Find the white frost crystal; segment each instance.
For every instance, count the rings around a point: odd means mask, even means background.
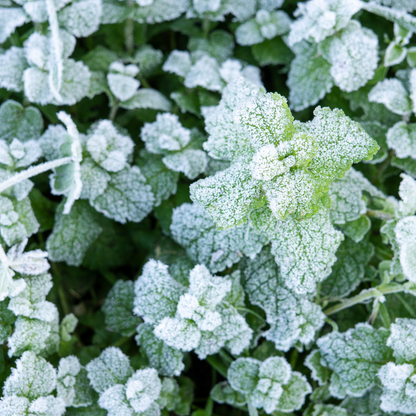
[[[416,216],[411,216],[401,219],[394,228],[397,243],[398,243],[400,263],[404,274],[407,279],[412,282],[416,282],[416,258],[415,254],[416,246]]]

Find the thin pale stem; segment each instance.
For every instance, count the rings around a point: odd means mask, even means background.
[[[378,287],[364,290],[359,294],[338,304],[331,307],[324,311],[327,316],[329,316],[340,311],[348,308],[357,304],[364,303],[369,300],[379,297],[386,294],[397,293],[406,291],[406,287],[404,285],[394,284],[382,285]]]
[[[110,111],[109,115],[109,119],[112,121],[114,121],[115,117],[119,107],[119,100],[117,99]]]
[[[124,29],[125,41],[126,50],[131,54],[134,50],[134,21],[130,18],[126,20]],[[128,0],[128,7],[133,8],[134,4],[134,0]]]
[[[5,252],[3,248],[2,244],[0,244],[0,262],[4,264],[7,264],[8,262],[8,260]]]
[[[366,215],[370,217],[375,218],[382,220],[388,221],[394,219],[394,215],[382,211],[372,210],[367,210]]]
[[[249,402],[247,406],[248,408],[248,412],[250,416],[258,416],[258,413],[257,408],[256,408],[250,403]]]
[[[71,163],[73,161],[72,157],[67,157],[55,160],[31,167],[24,171],[18,173],[6,180],[0,183],[0,193],[17,184],[25,180],[54,168]]]

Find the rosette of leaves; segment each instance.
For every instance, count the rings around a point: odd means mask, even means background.
[[[235,273],[230,276],[224,277],[212,276],[205,266],[200,265],[191,270],[189,277],[189,288],[183,285],[170,276],[167,265],[151,259],[145,266],[142,274],[136,282],[135,287],[135,314],[143,318],[145,322],[154,326],[154,335],[175,350],[188,351],[194,350],[201,359],[218,352],[223,347],[229,348],[233,354],[239,354],[249,345],[252,335],[252,331],[243,317],[238,312],[238,308],[244,306],[243,293],[239,280],[239,273]]]
[[[263,409],[267,414],[271,414],[276,411],[280,411],[286,413],[301,409],[306,397],[312,390],[304,375],[297,372],[293,372],[290,366],[283,357],[271,357],[262,362],[253,358],[239,358],[232,362],[228,370],[227,375],[229,386],[219,388],[218,384],[211,392],[211,397],[216,401],[223,401],[229,404],[241,406],[247,404],[248,409],[250,416],[257,415],[257,409]],[[238,402],[232,403],[233,397],[237,397],[241,394],[245,400],[239,398]]]
[[[183,404],[181,398],[178,394],[180,389],[175,379],[160,379],[156,370],[151,368],[147,368],[134,371],[130,364],[129,358],[118,348],[110,347],[102,352],[99,357],[91,361],[86,367],[87,375],[94,390],[99,394],[98,405],[103,409],[107,410],[109,416],[114,416],[122,414],[146,415],[159,415],[161,409],[165,408],[169,411],[179,409],[178,414],[182,414]]]
[[[0,129],[0,176],[3,181],[22,171],[36,162],[42,155],[42,151],[37,140],[43,127],[43,121],[39,110],[30,106],[24,109],[22,105],[12,100],[8,100],[0,106],[0,118],[2,125]],[[29,237],[39,229],[39,224],[34,214],[28,195],[33,187],[33,182],[27,178],[2,192],[0,198],[0,234],[9,247]]]
[[[362,2],[357,0],[346,2],[339,0],[311,0],[307,2],[299,4],[295,14],[299,18],[291,24],[291,28],[288,38],[288,43],[296,55],[291,65],[289,74],[288,83],[290,90],[289,100],[293,109],[299,111],[317,103],[330,91],[334,85],[347,92],[355,91],[367,84],[374,76],[378,61],[378,38],[372,30],[366,28],[362,28],[359,22],[350,18],[362,8]]]
[[[72,265],[80,265],[88,248],[96,239],[102,230],[97,219],[94,209],[105,216],[121,223],[128,221],[139,222],[151,211],[154,201],[154,196],[139,168],[130,164],[132,157],[134,144],[130,137],[121,132],[108,120],[102,120],[93,125],[87,135],[83,137],[82,148],[82,162],[79,166],[79,179],[80,185],[79,198],[88,200],[91,207],[81,201],[77,203],[68,215],[62,208],[58,208],[53,232],[49,237],[47,243],[50,258],[56,261],[64,261]],[[40,139],[41,146],[44,150],[44,155],[47,160],[52,160],[61,155],[64,149],[67,134],[61,126],[54,126],[50,125]],[[81,227],[78,218],[82,218],[83,225]],[[54,182],[51,189],[54,193]]]
[[[201,148],[203,138],[197,129],[190,130],[183,127],[179,121],[178,116],[168,113],[158,114],[155,123],[146,123],[141,131],[141,139],[145,142],[146,149],[149,153],[158,154],[163,156],[162,161],[167,168],[176,172],[182,172],[190,179],[195,179],[197,176],[205,171],[207,164],[207,157],[205,153]]]
[[[305,124],[295,122],[284,98],[276,93],[268,94],[240,78],[225,89],[220,105],[209,110],[205,115],[206,128],[210,136],[204,146],[210,156],[214,158],[233,161],[231,166],[211,177],[199,181],[191,185],[191,198],[203,206],[219,228],[230,228],[246,222],[249,212],[266,205],[277,219],[285,219],[290,216],[294,218],[309,218],[329,202],[327,192],[331,183],[337,178],[342,177],[352,164],[364,159],[370,159],[379,147],[368,135],[359,124],[351,120],[341,111],[317,107],[314,120]]]
[[[22,357],[16,361],[16,368],[12,368],[12,372],[5,382],[3,389],[3,396],[0,402],[0,411],[3,416],[22,416],[30,414],[38,416],[62,416],[65,412],[65,402],[61,398],[56,397],[52,394],[57,386],[57,376],[56,371],[52,365],[43,358],[35,355],[35,353],[27,351],[23,353]]]
[[[0,86],[12,91],[24,91],[25,95],[29,101],[43,105],[49,104],[62,105],[72,105],[79,101],[86,96],[90,85],[90,70],[81,62],[77,62],[69,58],[75,48],[76,40],[74,36],[65,30],[60,30],[58,35],[50,32],[46,35],[35,32],[24,42],[23,48],[12,47],[0,56],[0,68],[2,74]],[[55,53],[56,44],[60,44],[59,53]],[[57,35],[58,39],[53,38]]]

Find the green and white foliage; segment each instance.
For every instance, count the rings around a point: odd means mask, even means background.
[[[416,124],[412,123],[407,124],[402,121],[397,123],[388,130],[387,135],[387,144],[389,148],[394,150],[398,158],[403,159],[409,157],[416,160]]]
[[[208,160],[204,151],[200,148],[203,138],[197,129],[190,130],[183,127],[180,122],[178,116],[168,113],[158,114],[155,122],[145,124],[141,131],[141,138],[145,142],[146,150],[150,153],[163,155],[162,161],[167,168],[176,172],[182,172],[190,179],[194,179],[199,175],[204,172],[207,166]]]
[[[282,11],[269,11],[262,9],[257,11],[255,18],[249,20],[238,27],[235,33],[237,43],[241,45],[252,45],[263,42],[265,39],[269,39],[286,34],[289,30],[291,21],[288,15]]]
[[[249,297],[250,303],[263,309],[266,314],[266,321],[271,327],[262,334],[265,338],[275,343],[276,350],[288,351],[292,346],[309,345],[314,339],[315,333],[323,326],[325,317],[318,305],[313,302],[305,295],[300,295],[287,288],[272,255],[268,249],[264,249],[255,259],[248,261],[244,271],[244,289]]]
[[[358,220],[362,215],[366,214],[367,209],[365,200],[363,199],[364,193],[368,194],[373,198],[385,199],[385,195],[381,192],[368,181],[361,172],[351,168],[344,177],[333,182],[330,187],[329,192],[329,196],[331,200],[330,216],[333,223],[338,224],[343,224]]]
[[[282,220],[290,216],[294,218],[308,218],[326,204],[326,193],[332,181],[341,176],[355,163],[363,159],[370,159],[378,149],[377,144],[365,132],[359,124],[346,117],[342,111],[316,108],[314,121],[304,124],[295,122],[284,98],[277,94],[268,94],[239,78],[225,89],[219,106],[210,110],[205,117],[207,131],[210,135],[204,147],[212,158],[232,161],[231,167],[213,176],[199,181],[191,185],[191,199],[203,206],[219,228],[230,228],[244,223],[250,211],[267,204],[275,217]]]
[[[88,378],[86,369],[82,367],[77,357],[73,356],[74,355],[60,359],[57,374],[57,397],[62,398],[65,402],[66,407],[72,406],[73,407],[85,407],[91,405],[95,399],[93,391]]]
[[[183,362],[183,353],[180,351],[168,345],[162,340],[156,337],[153,325],[144,322],[143,324],[139,325],[137,329],[138,334],[135,339],[140,348],[142,354],[147,357],[150,366],[156,369],[160,375],[167,376],[179,376],[182,372],[185,366]]]
[[[118,100],[122,101],[126,101],[133,97],[140,85],[140,82],[137,80],[135,78],[139,72],[139,68],[135,65],[132,64],[124,66],[121,62],[115,61],[110,65],[109,70],[107,77],[108,84],[111,91]]]
[[[134,287],[134,283],[131,281],[118,280],[113,286],[107,296],[102,308],[102,310],[105,315],[105,322],[107,327],[112,331],[118,332],[124,336],[130,336],[136,332],[136,327],[141,323],[140,319],[133,315]]]
[[[13,279],[16,273],[19,275],[30,275],[35,276],[44,274],[50,267],[45,257],[47,257],[47,253],[39,249],[26,252],[24,250],[27,244],[27,238],[19,244],[17,244],[10,248],[7,254],[4,251],[2,247],[0,247],[0,300],[4,300],[8,296],[15,296],[22,292],[26,286],[25,280],[21,278],[17,279]]]
[[[416,248],[416,216],[409,216],[400,220],[397,224],[394,229],[396,240],[398,246],[400,263],[404,275],[410,282],[416,282],[416,265],[414,251]]]
[[[191,0],[191,4],[187,11],[186,16],[188,18],[196,18],[194,17],[205,18],[214,21],[221,21],[225,20],[225,16],[232,13],[237,21],[245,21],[255,14],[256,6],[257,1],[253,0],[240,1],[242,0]]]
[[[405,59],[408,53],[408,49],[405,47],[409,42],[414,32],[401,28],[396,22],[394,25],[394,33],[395,37],[390,43],[386,50],[384,60],[384,65],[387,67],[399,64]],[[410,47],[410,51],[408,61],[409,65],[414,66],[412,61],[412,50]]]
[[[378,61],[378,38],[372,30],[362,27],[357,20],[350,18],[362,8],[362,1],[356,0],[347,2],[340,0],[311,0],[305,3],[300,3],[295,13],[298,19],[291,24],[291,30],[288,37],[288,43],[296,56],[290,69],[288,83],[290,90],[289,100],[293,109],[299,111],[316,104],[336,85],[342,90],[348,92],[355,91],[367,84],[374,76]]]
[[[389,331],[383,328],[377,330],[367,324],[357,324],[355,327],[350,329],[345,333],[333,332],[317,340],[317,344],[321,355],[321,363],[333,372],[330,379],[330,385],[329,389],[332,395],[337,398],[345,398],[346,395],[357,397],[361,396],[375,385],[376,381],[376,376],[384,362],[389,362],[392,358],[392,351],[386,344],[389,335]]]
[[[62,416],[65,412],[65,403],[62,398],[56,397],[52,394],[57,387],[57,376],[56,371],[53,366],[41,357],[37,357],[34,352],[25,352],[20,359],[16,360],[16,368],[12,368],[12,372],[5,382],[3,389],[3,396],[0,402],[0,411],[3,416],[23,416],[27,415],[42,416]]]
[[[305,396],[312,391],[310,386],[305,377],[297,372],[293,372],[290,366],[283,357],[271,357],[262,362],[253,358],[239,358],[232,363],[228,370],[227,377],[231,388],[227,386],[227,390],[220,393],[218,384],[211,393],[214,400],[220,399],[230,404],[233,400],[236,405],[243,405],[240,395],[244,396],[246,402],[249,408],[263,409],[267,414],[271,414],[277,410],[285,413],[300,409],[305,401]]]
[[[361,9],[362,5],[360,1],[356,0],[345,2],[341,0],[309,0],[308,2],[299,4],[295,14],[298,19],[292,23],[288,41],[291,46],[303,40],[319,43],[347,26],[351,18],[355,14]]]
[[[103,351],[99,357],[91,361],[86,367],[88,377],[93,388],[100,396],[98,400],[99,406],[107,411],[109,416],[125,415],[159,415],[161,407],[172,410],[180,404],[178,398],[179,386],[174,379],[165,379],[161,381],[156,370],[151,368],[140,369],[134,372],[130,364],[129,359],[119,348],[109,347]]]
[[[186,249],[188,257],[198,264],[205,264],[212,273],[220,272],[240,261],[243,256],[254,259],[261,250],[264,244],[268,243],[268,238],[264,235],[259,235],[249,228],[247,224],[227,230],[218,230],[203,208],[196,204],[190,204],[186,203],[174,209],[172,216],[172,222],[170,228],[173,239]]]
[[[168,267],[159,261],[151,260],[144,266],[143,273],[135,283],[135,314],[143,318],[145,322],[155,326],[154,334],[172,348],[183,351],[189,351],[194,350],[201,359],[216,353],[224,346],[230,349],[233,354],[239,354],[249,345],[253,332],[244,319],[238,312],[238,307],[244,306],[239,272],[226,277],[212,276],[205,266],[199,265],[192,269],[189,275],[189,287],[184,286],[172,278],[168,271]]]

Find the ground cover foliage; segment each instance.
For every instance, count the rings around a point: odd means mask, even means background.
[[[416,39],[416,0],[73,0],[0,0],[0,389],[1,416],[223,416],[264,415],[343,416],[416,415]]]

